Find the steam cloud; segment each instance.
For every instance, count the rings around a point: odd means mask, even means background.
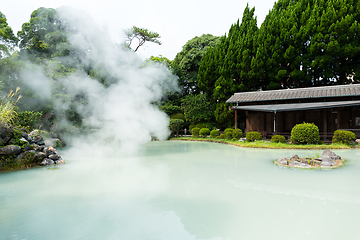
[[[69,96],[72,100],[81,97],[75,104],[76,111],[82,116],[82,124],[93,130],[86,136],[75,136],[71,141],[73,146],[77,146],[83,152],[89,152],[93,154],[102,154],[116,149],[123,153],[135,152],[140,145],[151,140],[151,135],[163,141],[169,136],[168,123],[168,117],[156,107],[153,103],[161,99],[166,91],[176,89],[177,85],[176,79],[164,66],[152,64],[144,64],[133,51],[126,50],[114,44],[106,30],[100,29],[86,13],[68,7],[62,7],[57,9],[63,21],[71,24],[70,29],[74,29],[73,34],[69,37],[70,43],[73,48],[70,57],[61,58],[57,61],[76,66],[81,66],[85,69],[94,68],[98,69],[107,76],[105,84],[101,84],[98,80],[91,78],[87,72],[76,72],[65,78],[52,81],[38,71],[28,70],[22,77],[24,83],[33,90],[39,91],[39,89],[50,91],[48,85],[51,81],[51,89],[56,91],[65,92],[67,97],[60,97],[53,103],[58,116],[64,116],[57,121],[57,128],[70,128],[70,122],[66,120],[65,115],[70,106]],[[45,94],[46,99],[50,98],[50,94]],[[66,48],[66,44],[56,46]]]

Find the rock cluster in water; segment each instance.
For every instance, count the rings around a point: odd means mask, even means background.
[[[287,157],[281,157],[277,160],[274,162],[279,165],[286,166],[302,168],[331,168],[338,167],[342,165],[343,161],[340,156],[329,150],[325,150],[322,154],[322,156],[318,158],[310,158],[308,157],[304,158],[300,158],[298,155],[294,154],[291,158]]]
[[[17,165],[27,164],[44,165],[42,166],[55,164],[64,163],[64,161],[53,146],[46,146],[43,137],[41,137],[38,130],[33,131],[29,134],[16,128],[11,127],[6,125],[0,125],[0,144],[4,147],[0,147],[0,169],[5,166],[10,164]]]

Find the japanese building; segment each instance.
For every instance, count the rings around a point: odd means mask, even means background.
[[[244,132],[257,131],[263,134],[263,136],[270,137],[275,134],[280,134],[286,136],[290,136],[291,130],[295,125],[303,122],[312,123],[318,126],[322,139],[326,141],[330,140],[335,130],[342,129],[353,131],[359,139],[360,137],[360,84],[352,84],[348,85],[343,85],[303,88],[249,92],[236,93],[226,101],[234,104],[230,109],[235,111],[235,128],[240,127]]]

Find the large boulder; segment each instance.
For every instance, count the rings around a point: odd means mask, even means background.
[[[16,155],[20,154],[22,150],[20,146],[14,145],[7,145],[9,146],[1,147],[0,150],[0,155]]]
[[[341,157],[337,155],[333,152],[330,150],[325,150],[322,155],[321,157],[322,161],[327,161],[334,160],[334,161],[342,159],[341,158]]]

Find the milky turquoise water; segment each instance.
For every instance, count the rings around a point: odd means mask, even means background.
[[[323,171],[286,169],[275,165],[271,162],[281,156],[291,156],[294,152],[301,156],[310,156],[321,155],[321,151],[252,149],[212,143],[169,141],[148,143],[136,156],[125,157],[120,154],[109,157],[74,155],[71,149],[60,153],[68,162],[54,169],[50,167],[0,174],[0,239],[66,240],[71,239],[137,239],[141,240],[154,239],[174,240],[201,239],[222,240],[255,239],[360,239],[360,150],[340,150],[334,151],[348,161],[348,165],[339,169]]]

